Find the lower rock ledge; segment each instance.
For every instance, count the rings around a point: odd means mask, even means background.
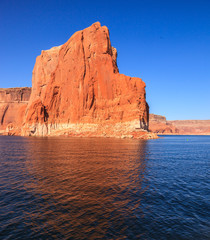
[[[93,124],[87,123],[65,124],[58,123],[50,124],[42,124],[38,123],[34,124],[26,125],[22,128],[21,136],[59,136],[82,137],[95,137],[118,138],[123,138],[146,139],[155,139],[159,137],[154,133],[149,132],[145,130],[136,128],[137,121],[131,121],[129,122],[118,123],[112,124]]]

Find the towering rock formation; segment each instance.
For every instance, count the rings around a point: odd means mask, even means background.
[[[81,31],[77,32],[64,44],[46,51],[42,51],[41,55],[37,57],[32,79],[32,91],[29,103],[25,113],[24,122],[22,129],[22,135],[35,135],[39,136],[64,134],[75,135],[91,133],[90,135],[104,136],[123,135],[128,136],[147,135],[149,113],[149,109],[145,97],[145,84],[140,78],[130,77],[120,74],[117,65],[117,50],[111,46],[108,28],[100,25],[99,21],[91,26]]]
[[[23,122],[23,119],[28,102],[31,92],[31,88],[25,88],[16,88],[0,89],[0,133],[13,135],[11,134],[20,134],[21,127]]]

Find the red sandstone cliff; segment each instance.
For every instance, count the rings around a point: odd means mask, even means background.
[[[165,117],[160,115],[150,114],[149,121],[149,127],[152,132],[160,134],[189,135],[210,135],[210,120],[181,120],[167,121]]]
[[[28,106],[25,113],[24,122],[22,129],[22,135],[38,135],[36,136],[67,134],[69,135],[100,136],[123,136],[140,137],[147,135],[149,110],[145,97],[145,83],[139,78],[129,77],[119,73],[116,60],[117,56],[117,50],[111,46],[108,28],[97,23],[81,31],[77,32],[64,44],[46,51],[42,51],[41,55],[37,57],[33,72],[32,83],[32,91]],[[153,134],[148,137],[154,137]]]
[[[174,134],[178,133],[178,129],[167,121],[165,116],[157,115],[153,114],[149,114],[149,130],[152,132],[160,134]]]
[[[16,88],[0,89],[0,133],[3,134],[20,134],[21,132],[21,128],[23,121],[23,119],[28,102],[31,92],[31,88],[30,88],[24,87],[26,88]]]

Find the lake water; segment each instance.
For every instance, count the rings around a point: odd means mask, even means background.
[[[210,152],[210,136],[166,136],[156,140],[139,140],[88,138],[29,138],[0,136],[0,239],[203,239],[210,239],[209,215],[210,211],[210,178],[209,174]]]

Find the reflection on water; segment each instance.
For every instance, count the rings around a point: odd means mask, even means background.
[[[160,221],[159,209],[164,204],[163,215],[170,212],[171,217],[168,221],[174,224],[173,218],[177,210],[171,210],[166,199],[171,194],[163,187],[159,191],[153,183],[161,185],[156,179],[160,173],[167,178],[167,174],[156,170],[162,166],[160,161],[153,170],[154,164],[150,160],[156,156],[151,151],[159,153],[154,141],[89,138],[39,138],[1,137],[0,147],[1,153],[0,187],[1,193],[0,198],[2,221],[0,234],[4,237],[10,239],[28,239],[32,238],[47,239],[137,239],[154,239],[158,236],[163,239],[175,239],[180,237],[179,233],[173,232],[165,219]],[[179,226],[183,239],[188,239],[187,235],[183,235],[185,229]],[[193,229],[190,233],[189,237],[193,236]],[[155,140],[158,145],[161,140]],[[206,231],[202,233],[205,239]],[[170,180],[170,176],[165,184]]]

